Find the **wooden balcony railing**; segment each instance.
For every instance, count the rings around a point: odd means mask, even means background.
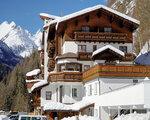
[[[78,59],[81,60],[91,60],[92,58],[92,53],[88,52],[78,52]],[[121,60],[124,61],[133,61],[135,59],[135,55],[131,53],[125,53],[125,57]]]
[[[78,59],[81,60],[91,60],[92,53],[84,52],[78,52]]]
[[[49,76],[49,81],[52,82],[56,82],[61,81],[64,82],[62,81],[67,82],[81,82],[82,80],[82,73],[80,72],[59,72],[55,73],[50,73]]]
[[[83,73],[83,80],[86,81],[91,80],[98,77],[150,77],[150,66],[135,66],[137,65],[129,66],[124,66],[108,65],[98,65],[96,66],[95,66],[88,70]]]
[[[108,42],[121,42],[130,41],[131,43],[131,41],[127,36],[127,34],[121,33],[107,33],[103,32],[105,33],[91,32],[75,32],[75,40],[79,41],[82,40],[87,41],[91,41],[95,42],[93,41]]]

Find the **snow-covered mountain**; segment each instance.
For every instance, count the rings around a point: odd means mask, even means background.
[[[2,41],[0,41],[0,64],[4,64],[9,65],[9,67],[15,66],[20,60],[21,57],[16,56],[10,48]]]
[[[0,40],[0,82],[4,76],[11,70],[12,70],[13,67],[18,63],[20,63],[18,62],[22,59],[21,58],[15,55],[12,51],[4,42]]]
[[[39,49],[40,45],[41,47],[41,43],[42,39],[41,41],[42,37],[42,33],[40,29],[32,36],[31,37],[31,38]]]
[[[40,42],[42,34],[39,29],[36,34],[33,35],[31,34],[26,30],[25,30],[19,26],[18,26],[13,22],[9,23],[6,21],[0,24],[0,80],[2,80],[5,75],[18,63],[19,63],[22,58],[22,57],[29,56],[35,49],[37,50],[40,45]]]
[[[35,48],[36,49],[37,49],[40,43],[39,44],[40,36],[41,32],[39,31],[34,35],[32,36],[28,31],[23,29],[19,26],[18,26],[13,22],[9,23],[6,21],[1,24],[0,25],[0,40],[7,44],[10,49],[12,49],[12,51],[16,54],[14,55],[25,57],[25,56],[29,56]]]

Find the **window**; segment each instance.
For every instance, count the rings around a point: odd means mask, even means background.
[[[98,89],[98,83],[95,83],[94,92],[95,95],[97,95]]]
[[[90,65],[84,65],[84,71],[90,68]]]
[[[89,95],[92,95],[92,85],[89,85]]]
[[[87,93],[86,88],[85,86],[84,89],[84,93],[83,97],[87,96],[86,95],[86,91]]]
[[[104,28],[104,32],[112,32],[112,28]]]
[[[83,32],[89,32],[90,30],[91,29],[87,26],[83,26],[82,29]]]
[[[77,97],[77,88],[72,88],[72,97]]]
[[[52,94],[52,92],[50,91],[46,91],[46,100],[51,100]]]
[[[137,79],[133,79],[133,84],[137,84],[138,82],[138,80]]]
[[[78,45],[78,52],[86,52],[86,45]]]
[[[93,52],[97,50],[97,45],[93,45]]]
[[[120,50],[125,53],[127,53],[127,46],[119,46],[119,50]]]

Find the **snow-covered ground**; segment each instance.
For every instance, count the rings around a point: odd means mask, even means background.
[[[83,115],[85,116],[78,116],[80,117],[76,116],[65,118],[61,119],[64,120],[101,120],[98,118],[89,116]]]
[[[150,113],[145,114],[141,114],[133,113],[132,114],[122,115],[119,117],[114,120],[150,120]]]
[[[5,115],[0,115],[0,120],[7,120],[7,116]]]

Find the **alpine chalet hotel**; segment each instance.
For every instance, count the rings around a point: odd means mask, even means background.
[[[150,88],[150,83],[148,82],[150,75],[150,67],[137,65],[134,63],[135,55],[133,52],[133,32],[138,28],[140,23],[139,21],[121,13],[102,5],[99,5],[87,8],[77,12],[61,17],[51,15],[43,13],[40,14],[41,19],[44,21],[43,34],[41,52],[41,73],[44,77],[44,79],[34,84],[31,89],[32,94],[38,92],[38,96],[40,99],[39,107],[44,114],[48,116],[50,120],[55,118],[60,119],[67,116],[77,115],[80,114],[98,117],[102,120],[108,120],[124,113],[129,113],[133,111],[133,109],[139,111],[145,111],[150,108],[150,96],[147,92]],[[33,102],[37,102],[35,98]]]

